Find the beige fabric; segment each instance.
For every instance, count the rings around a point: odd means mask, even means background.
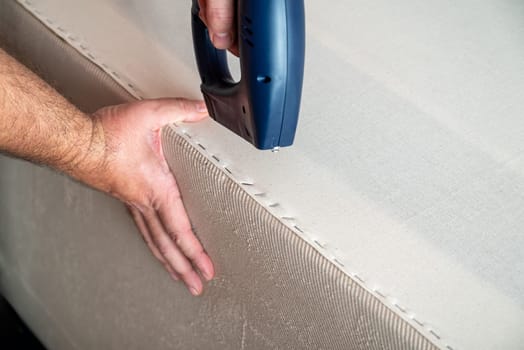
[[[205,245],[217,260],[222,288],[212,289],[213,303],[221,304],[225,298],[232,303],[231,308],[241,310],[242,319],[235,322],[249,333],[254,327],[265,334],[265,343],[252,344],[249,335],[243,345],[247,348],[372,349],[437,349],[434,345],[374,296],[345,274],[334,264],[325,258],[301,237],[300,231],[292,231],[248,193],[250,184],[240,184],[221,168],[220,161],[209,157],[205,150],[190,141],[190,137],[177,134],[174,128],[165,128],[163,145],[171,167],[176,175],[195,228],[202,233]],[[216,325],[218,330],[230,327],[225,320]],[[223,318],[225,315],[212,315],[201,313],[202,317]],[[212,330],[202,329],[204,333]]]
[[[521,349],[524,342],[522,324],[524,318],[523,199],[524,101],[523,1],[436,1],[422,2],[413,0],[364,2],[355,0],[329,3],[307,0],[308,52],[303,106],[296,145],[275,155],[255,151],[211,122],[184,128],[241,180],[252,182],[266,197],[256,199],[263,205],[279,202],[279,207],[268,209],[278,217],[293,217],[309,243],[320,242],[326,249],[318,248],[325,258],[342,263],[341,269],[381,300],[426,336],[446,348]],[[21,2],[49,27],[138,96],[198,96],[198,81],[189,32],[189,2],[168,0],[140,1],[98,0],[45,0]]]

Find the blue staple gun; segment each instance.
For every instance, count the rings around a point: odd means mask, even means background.
[[[195,53],[202,84],[201,89],[210,114],[217,122],[239,135],[259,149],[276,149],[293,144],[300,106],[304,69],[305,43],[305,17],[303,0],[236,0],[237,37],[239,46],[241,79],[236,83],[230,74],[225,51],[216,49],[212,44],[206,27],[199,17],[199,6],[197,0],[193,0],[192,9],[192,28]]]

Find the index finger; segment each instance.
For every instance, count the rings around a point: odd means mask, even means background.
[[[173,190],[169,192],[166,201],[161,204],[158,211],[159,216],[164,226],[176,245],[190,262],[200,270],[206,280],[211,280],[214,276],[214,269],[212,261],[195,235],[192,229],[190,221],[181,198],[178,191]]]

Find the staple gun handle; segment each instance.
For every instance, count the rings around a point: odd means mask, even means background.
[[[240,55],[241,78],[239,82],[235,82],[229,71],[226,52],[215,48],[211,42],[207,28],[199,17],[198,0],[193,0],[192,9],[192,27],[194,48],[198,68],[202,82],[201,89],[211,116],[218,122],[245,139],[260,149],[269,149],[292,145],[295,136],[300,106],[304,69],[305,41],[305,20],[303,0],[237,0],[236,15],[237,33]]]

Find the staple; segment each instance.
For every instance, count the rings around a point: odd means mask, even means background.
[[[342,267],[346,266],[336,258],[333,258],[333,261],[337,264]]]
[[[114,71],[111,73],[117,78],[119,78],[119,75]]]
[[[395,303],[394,306],[401,311],[401,312],[406,313],[406,309],[402,308],[399,304]]]
[[[220,160],[216,155],[212,155],[212,158],[216,160],[218,162],[220,162]]]
[[[380,297],[384,299],[386,299],[386,296],[378,290],[376,289],[373,291]]]
[[[313,242],[318,246],[323,249],[326,247],[322,244],[316,239],[314,239]]]
[[[434,330],[430,329],[429,332],[438,339],[440,340],[441,338]]]
[[[301,233],[305,233],[304,232],[299,226],[295,225],[293,225],[294,228]]]
[[[353,277],[362,283],[366,284],[365,283],[364,279],[363,279],[357,274],[353,274]]]
[[[412,320],[420,326],[423,327],[425,326],[424,323],[413,317]]]
[[[244,181],[240,183],[242,184],[240,185],[249,186],[253,186],[254,184],[254,183],[246,181]]]
[[[446,345],[446,348],[449,350],[454,350],[450,345]]]
[[[130,83],[127,84],[129,88],[134,89],[134,86]]]
[[[225,167],[224,166],[225,171],[227,171],[231,176],[233,174],[231,170],[229,168]]]
[[[201,149],[206,150],[206,147],[204,146],[199,142],[197,142],[197,144]]]
[[[269,204],[269,207],[273,208],[279,206],[279,203],[271,203],[273,204]]]
[[[261,197],[265,197],[266,195],[266,193],[262,192],[258,192],[260,193],[255,193],[254,196]]]
[[[282,216],[281,219],[284,220],[290,221],[294,221],[295,219],[294,217],[286,216]]]

